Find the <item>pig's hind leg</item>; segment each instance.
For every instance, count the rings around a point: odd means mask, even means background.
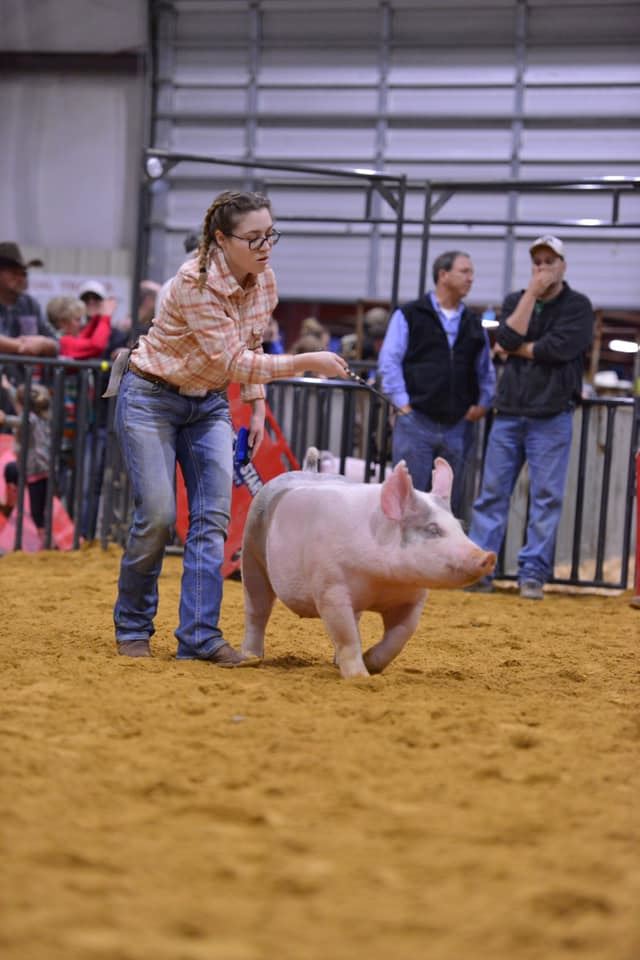
[[[385,668],[401,651],[416,629],[426,599],[424,596],[420,601],[390,609],[383,612],[384,633],[382,639],[366,651],[363,658],[369,673],[373,674],[382,672]]]
[[[243,653],[261,658],[264,656],[264,638],[266,626],[272,611],[276,595],[262,561],[249,550],[243,549],[242,564],[242,576],[244,592],[245,626],[245,633],[241,648]]]
[[[334,645],[335,653],[334,663],[338,665],[343,678],[349,678],[369,675],[362,658],[361,643],[358,627],[358,620],[349,600],[326,595],[317,605],[318,611]]]

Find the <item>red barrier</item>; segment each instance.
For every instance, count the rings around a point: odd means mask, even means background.
[[[59,499],[54,496],[52,504],[52,541],[54,548],[67,551],[73,549],[73,539],[74,529],[73,522]],[[31,517],[29,493],[25,490],[23,505],[22,549],[25,552],[36,552],[43,548],[40,536]],[[14,551],[17,525],[17,505],[6,517],[0,513],[0,553]],[[4,477],[5,464],[16,459],[13,434],[0,434],[0,502],[6,503],[7,493]]]
[[[267,404],[264,439],[256,456],[245,467],[235,467],[231,506],[231,517],[225,549],[225,556],[222,570],[223,576],[227,577],[240,568],[240,553],[245,520],[253,498],[264,483],[288,469],[299,469],[299,465],[270,409]],[[181,471],[178,467],[176,479],[177,511],[176,530],[182,541],[186,539],[189,524],[187,496]],[[241,401],[239,385],[232,384],[228,392],[233,427],[236,432],[242,426],[249,426],[251,411],[249,405]]]

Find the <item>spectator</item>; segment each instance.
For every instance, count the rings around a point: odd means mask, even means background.
[[[8,518],[17,504],[19,476],[17,465],[15,461],[9,461],[5,463],[3,474],[5,483],[5,501],[0,502],[0,514]],[[0,410],[0,419],[6,415]],[[2,552],[0,550],[0,557]]]
[[[532,264],[531,278],[525,290],[508,294],[503,304],[497,341],[507,357],[497,390],[496,413],[489,437],[481,489],[475,502],[469,536],[483,549],[499,551],[505,535],[510,497],[523,464],[529,464],[529,510],[525,543],[518,555],[518,578],[521,598],[543,600],[543,586],[552,574],[556,535],[560,519],[571,446],[573,411],[581,393],[584,353],[593,339],[594,314],[588,297],[571,289],[564,279],[566,266],[563,242],[553,235],[536,238],[530,249]],[[493,590],[492,579],[485,579],[476,588],[483,593]]]
[[[12,242],[0,242],[0,353],[28,356],[56,356],[58,352],[58,345],[55,331],[41,313],[40,307],[36,300],[26,293],[28,282],[28,271],[30,267],[43,265],[41,260],[25,261],[17,244]],[[4,370],[16,384],[24,378],[18,367],[12,365]]]
[[[111,325],[117,303],[114,297],[109,297],[103,283],[89,279],[79,289],[79,301],[72,298],[55,298],[46,306],[50,317],[62,333],[60,341],[62,355],[78,360],[108,359],[126,344],[127,334]],[[96,370],[91,372],[90,389],[90,405],[84,449],[83,494],[82,501],[81,536],[86,539],[94,538],[105,461],[107,405],[101,398],[106,382],[106,372]],[[77,480],[76,412],[78,396],[78,375],[72,370],[65,376],[64,395],[65,418],[62,441],[59,485],[70,512],[73,513],[73,493]],[[87,323],[81,327],[80,305],[87,313]]]
[[[48,390],[43,384],[32,384],[30,394],[30,410],[28,418],[27,437],[24,436],[23,412],[25,397],[25,387],[21,384],[16,390],[5,376],[1,383],[8,394],[18,414],[13,415],[0,411],[0,425],[9,427],[14,431],[16,439],[15,446],[17,460],[20,464],[21,448],[27,443],[26,480],[28,489],[31,515],[42,544],[44,543],[46,502],[49,472],[49,461],[51,440],[50,407],[50,395]],[[17,470],[13,475],[17,481]]]
[[[303,320],[300,331],[300,339],[307,337],[315,337],[320,343],[319,350],[329,350],[330,334],[326,327],[313,316],[309,316]]]
[[[185,236],[183,243],[186,255],[185,262],[197,255],[200,239],[199,234],[195,232],[191,232]],[[174,278],[173,276],[166,280],[158,292],[156,300],[156,312],[159,313],[166,296]]]
[[[99,329],[103,332],[105,324],[104,318],[109,317],[110,334],[104,350],[96,356],[102,356],[106,359],[111,359],[119,350],[125,346],[129,338],[129,331],[119,329],[111,322],[117,305],[115,298],[108,296],[106,289],[100,281],[90,280],[85,282],[79,291],[78,297],[85,304],[87,317],[87,324],[91,333]],[[102,335],[98,334],[98,342]]]
[[[111,329],[111,319],[116,307],[116,299],[108,296],[105,286],[101,282],[94,280],[88,280],[83,284],[78,292],[78,299],[82,301],[86,309],[87,326],[92,330],[99,326],[103,327],[99,319],[109,317],[109,325]]]
[[[303,354],[310,354],[322,351],[323,349],[320,338],[314,334],[305,334],[298,339],[291,347],[291,354],[295,356]],[[310,370],[306,370],[301,374],[304,376],[322,376],[319,374],[315,374]]]
[[[263,335],[262,346],[264,353],[271,354],[284,354],[284,347],[279,327],[278,321],[272,316],[269,320],[267,326]]]
[[[389,314],[388,310],[382,307],[372,307],[364,315],[364,337],[362,347],[362,360],[377,360],[386,332],[389,320]]]
[[[358,359],[358,338],[356,333],[350,333],[340,337],[340,348],[339,353],[349,362],[353,361]]]
[[[439,455],[448,461],[454,472],[452,511],[460,515],[469,427],[485,415],[492,402],[495,388],[495,373],[491,361],[489,341],[479,318],[463,302],[473,283],[473,265],[468,255],[460,251],[449,251],[440,255],[433,264],[434,290],[418,300],[408,303],[396,310],[391,317],[379,357],[379,370],[384,391],[399,409],[394,426],[392,440],[392,464],[405,460],[417,490],[429,490],[434,459]]]
[[[137,320],[137,335],[147,332],[154,318],[157,308],[157,299],[161,289],[161,285],[151,280],[145,280],[140,283],[139,290],[139,296]]]
[[[86,360],[100,358],[108,347],[111,331],[111,317],[115,308],[115,300],[111,298],[101,301],[99,310],[93,311],[88,321],[83,325],[87,309],[84,300],[66,296],[59,296],[50,300],[47,305],[47,315],[52,326],[58,330],[60,355],[78,360]]]

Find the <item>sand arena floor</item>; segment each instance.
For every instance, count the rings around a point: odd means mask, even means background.
[[[434,591],[414,639],[386,673],[368,681],[342,682],[331,664],[330,646],[319,621],[301,621],[279,605],[271,622],[265,665],[237,672],[173,659],[180,559],[166,559],[153,660],[135,661],[115,656],[110,619],[120,551],[93,547],[74,554],[9,555],[0,560],[4,627],[1,712],[2,754],[2,813],[0,953],[5,960],[544,960],[636,960],[640,955],[640,715],[639,614],[624,597],[571,597],[554,594],[538,605],[507,593],[490,596]],[[243,620],[241,584],[226,582],[223,621],[228,640],[240,644]],[[377,617],[363,618],[367,643],[377,636]]]

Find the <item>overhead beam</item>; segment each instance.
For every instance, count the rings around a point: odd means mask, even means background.
[[[37,52],[33,51],[27,52],[3,51],[0,60],[0,74],[37,74],[46,73],[118,75],[136,76],[145,70],[145,51],[124,51],[112,53]]]

